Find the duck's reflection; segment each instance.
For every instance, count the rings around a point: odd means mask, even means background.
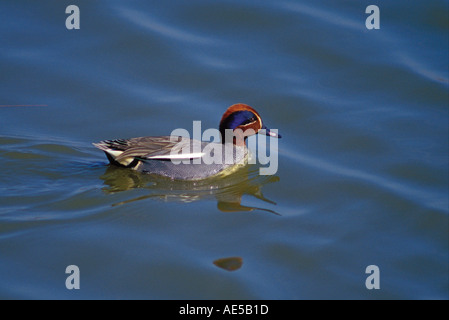
[[[214,265],[222,269],[229,271],[235,271],[241,268],[241,267],[243,263],[243,259],[240,257],[227,257],[225,258],[221,258],[214,261],[213,262]]]
[[[243,195],[249,195],[261,200],[271,205],[275,205],[276,203],[264,197],[261,191],[264,184],[279,182],[279,176],[265,176],[259,175],[258,167],[253,165],[248,165],[227,176],[218,177],[195,181],[179,181],[149,174],[143,174],[129,169],[112,166],[108,166],[105,172],[100,178],[105,181],[103,191],[107,193],[115,193],[137,188],[144,188],[150,192],[146,195],[134,198],[114,204],[115,206],[150,198],[160,199],[166,201],[192,202],[194,201],[216,199],[218,210],[225,212],[236,212],[260,210],[276,214],[278,213],[270,209],[260,207],[246,206],[241,204]]]

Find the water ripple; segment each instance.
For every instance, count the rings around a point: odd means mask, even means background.
[[[194,44],[209,45],[216,45],[220,42],[216,39],[202,36],[175,26],[159,21],[147,12],[143,12],[138,10],[124,7],[117,7],[116,10],[119,16],[120,16],[132,23],[151,32],[173,40]]]
[[[448,208],[449,204],[448,201],[447,194],[439,194],[435,192],[431,192],[421,189],[417,189],[409,185],[375,174],[368,173],[360,170],[350,168],[315,157],[297,153],[293,151],[283,150],[284,155],[305,165],[320,169],[335,174],[344,176],[373,184],[411,201],[416,202],[427,207],[439,210],[446,213],[449,213]]]
[[[366,27],[364,23],[359,21],[354,21],[345,16],[342,18],[343,13],[340,11],[336,14],[328,10],[324,10],[317,7],[315,3],[313,7],[302,3],[292,2],[284,2],[280,4],[283,8],[289,12],[294,12],[302,14],[319,20],[323,22],[355,30],[362,30]]]

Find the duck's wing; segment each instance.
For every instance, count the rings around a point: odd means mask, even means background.
[[[106,140],[92,144],[105,152],[111,162],[115,162],[125,166],[129,165],[135,160],[168,160],[179,159],[177,160],[200,158],[205,154],[200,151],[195,153],[195,150],[201,150],[197,145],[201,146],[201,142],[183,137],[179,136],[160,136],[156,137],[143,137],[127,139]]]

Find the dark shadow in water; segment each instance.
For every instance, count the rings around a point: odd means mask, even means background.
[[[241,268],[241,267],[243,263],[243,259],[240,257],[227,257],[225,258],[221,258],[214,261],[213,262],[214,265],[222,269],[229,271],[235,271]]]
[[[121,205],[132,202],[152,198],[167,201],[183,202],[187,203],[195,201],[216,199],[218,210],[225,212],[239,212],[259,210],[279,215],[280,214],[268,208],[247,206],[241,204],[243,195],[249,195],[261,200],[266,203],[275,205],[276,203],[268,199],[262,194],[261,190],[264,184],[279,182],[279,176],[265,176],[259,175],[259,168],[253,165],[249,165],[241,168],[232,174],[225,176],[206,179],[198,181],[180,181],[154,175],[140,173],[133,170],[109,165],[105,172],[100,178],[105,181],[103,191],[107,193],[115,193],[138,188],[142,188],[149,191],[148,195],[141,196],[117,203],[113,204],[113,206]]]

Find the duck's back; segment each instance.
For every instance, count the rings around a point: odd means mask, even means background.
[[[105,152],[108,158],[112,164],[123,166],[142,172],[160,175],[173,179],[182,180],[197,180],[206,178],[230,171],[236,166],[244,163],[247,156],[247,147],[226,146],[220,143],[209,143],[176,136],[161,136],[159,137],[144,137],[128,139],[106,140],[93,145]],[[217,156],[216,152],[222,153]]]

